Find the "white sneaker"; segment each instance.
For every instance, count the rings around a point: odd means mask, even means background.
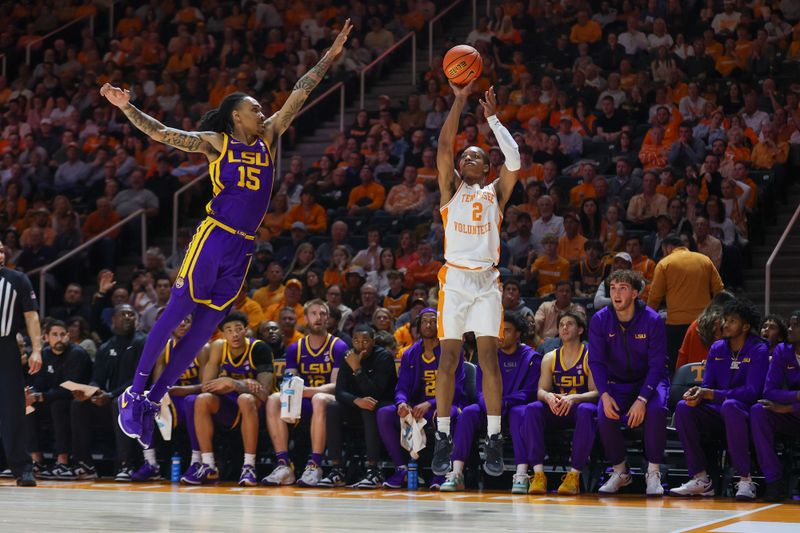
[[[296,479],[294,471],[290,466],[279,464],[268,476],[262,479],[262,484],[269,486],[278,486],[291,485],[295,483]]]
[[[614,471],[608,480],[600,488],[598,492],[601,494],[615,494],[622,488],[631,484],[633,482],[629,472],[618,473]]]
[[[693,478],[688,481],[677,488],[673,488],[668,493],[673,496],[714,496],[715,492],[714,493],[713,483],[707,476],[705,479],[699,478]]]
[[[736,485],[737,491],[735,497],[736,500],[743,501],[751,501],[756,499],[757,485],[755,482],[749,481],[739,481]]]
[[[656,497],[663,496],[664,492],[663,487],[661,483],[661,475],[660,471],[652,472],[653,473],[648,472],[645,477],[646,481],[646,496],[651,497]]]
[[[298,485],[308,487],[316,487],[319,483],[323,476],[323,470],[318,466],[314,464],[308,464],[299,481],[298,480]]]

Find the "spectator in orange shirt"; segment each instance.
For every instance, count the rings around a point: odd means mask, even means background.
[[[284,298],[281,302],[269,306],[264,313],[263,320],[270,320],[279,321],[281,310],[287,307],[293,309],[298,317],[297,322],[298,326],[303,326],[305,322],[302,303],[300,302],[302,294],[303,288],[302,282],[295,278],[291,278],[286,282],[284,290]]]
[[[632,262],[632,269],[641,273],[646,283],[645,287],[640,293],[639,298],[646,301],[649,290],[649,285],[652,281],[654,276],[656,263],[642,252],[642,238],[637,234],[632,234],[627,237],[625,247],[626,251],[630,255]]]
[[[532,147],[524,143],[523,139],[519,139],[518,142],[521,161],[521,167],[518,173],[517,179],[522,183],[531,183],[540,181],[543,179],[544,167],[541,163],[535,163],[533,159],[534,151]]]
[[[127,6],[125,12],[125,16],[118,21],[116,28],[116,36],[121,36],[126,35],[129,29],[133,29],[136,33],[140,33],[143,29],[142,20],[137,17],[135,13],[135,8],[132,6]]]
[[[575,186],[570,189],[570,205],[575,208],[580,207],[586,198],[596,198],[596,192],[593,183],[597,173],[596,166],[592,163],[588,162],[581,165],[581,175],[583,179],[582,183]]]
[[[348,207],[350,216],[366,215],[370,214],[383,207],[386,195],[385,188],[381,185],[374,181],[373,170],[365,164],[358,173],[361,180],[361,184],[353,188],[349,195],[347,207]]]
[[[284,229],[288,230],[294,222],[300,221],[304,223],[309,233],[322,233],[326,231],[327,227],[327,214],[325,210],[316,200],[316,191],[313,186],[303,188],[301,195],[301,202],[288,211],[284,220]]]
[[[707,359],[710,346],[716,341],[722,338],[722,305],[734,297],[730,292],[723,290],[715,295],[709,304],[696,320],[691,323],[686,333],[679,349],[676,364],[676,370],[685,364],[703,362]]]
[[[417,169],[412,165],[406,165],[403,172],[403,181],[391,189],[385,203],[385,209],[388,214],[401,216],[407,214],[412,215],[418,215],[426,200],[426,192],[425,187],[417,182]]]
[[[529,85],[525,92],[524,104],[518,109],[516,117],[519,124],[526,124],[532,118],[537,118],[541,123],[547,120],[550,110],[549,106],[540,102],[541,90],[537,85]]]
[[[434,149],[430,147],[426,147],[423,151],[422,156],[422,167],[417,168],[417,183],[424,185],[429,182],[433,182],[435,183],[438,177],[438,173],[435,160],[435,153]]]
[[[484,137],[479,132],[477,125],[473,124],[468,124],[464,126],[462,133],[456,136],[454,144],[454,154],[458,154],[465,149],[471,146],[476,146],[481,148],[488,154],[489,150],[489,146],[485,141]]]
[[[579,233],[581,225],[579,215],[574,212],[567,212],[564,217],[564,226],[565,234],[560,237],[558,241],[558,248],[557,250],[558,256],[566,259],[572,264],[578,263],[586,258],[585,245],[588,239]]]
[[[525,187],[527,202],[518,206],[520,210],[529,214],[532,222],[538,219],[540,216],[538,205],[538,200],[542,193],[541,185],[536,181],[530,181]]]
[[[538,285],[537,291],[538,297],[546,296],[554,292],[557,282],[563,280],[568,281],[570,277],[570,264],[567,259],[559,256],[557,252],[558,246],[558,237],[551,233],[546,235],[542,238],[541,243],[544,249],[544,254],[540,256],[533,262],[529,275],[529,281],[534,282]]]
[[[431,244],[426,241],[422,241],[417,248],[419,259],[413,262],[408,266],[405,278],[405,286],[410,289],[417,283],[422,283],[429,287],[434,286],[437,282],[438,273],[443,264],[433,258]]]
[[[587,10],[580,10],[577,14],[577,22],[571,27],[570,36],[570,42],[574,44],[584,43],[593,44],[599,42],[602,37],[602,29],[596,21],[590,19]]]

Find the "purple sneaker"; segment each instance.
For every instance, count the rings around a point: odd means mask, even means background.
[[[238,484],[241,486],[246,486],[250,487],[258,485],[258,480],[256,474],[255,467],[251,465],[243,465],[240,476]]]
[[[152,445],[153,437],[156,425],[156,417],[159,416],[161,407],[159,403],[152,402],[145,395],[144,400],[144,407],[141,422],[141,430],[140,435],[137,439],[144,449],[149,449]]]
[[[138,482],[157,481],[162,479],[159,467],[146,462],[136,471],[131,475],[131,481]]]
[[[180,480],[181,483],[190,483],[185,479],[193,479],[196,474],[198,469],[203,465],[199,462],[193,462],[187,469],[181,477]]]
[[[213,483],[217,483],[219,480],[219,473],[217,469],[206,464],[201,464],[198,468],[192,472],[188,471],[181,477],[181,482],[192,485],[200,485]]]
[[[143,419],[145,410],[146,400],[144,396],[132,392],[129,386],[118,398],[119,415],[118,416],[118,423],[122,431],[130,438],[139,439],[142,434],[143,428]]]
[[[403,468],[397,468],[394,473],[387,479],[383,483],[383,487],[388,488],[395,489],[399,489],[405,487],[408,472],[406,468],[402,467]]]

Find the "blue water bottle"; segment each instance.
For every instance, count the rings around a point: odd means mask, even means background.
[[[171,462],[171,482],[175,483],[179,482],[181,474],[181,459],[180,455],[176,452],[172,457]]]
[[[418,489],[418,467],[417,463],[412,461],[408,463],[407,468],[408,468],[407,477],[407,486],[408,490],[412,491]]]

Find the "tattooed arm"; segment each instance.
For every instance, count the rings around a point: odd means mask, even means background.
[[[205,154],[211,161],[217,158],[222,148],[223,138],[221,134],[214,132],[189,132],[165,126],[161,122],[141,111],[130,103],[130,92],[110,85],[106,83],[100,90],[102,96],[106,97],[110,102],[121,110],[134,126],[154,140],[187,152],[196,152]]]
[[[290,95],[282,108],[265,121],[265,137],[270,146],[288,129],[290,125],[310,94],[323,79],[331,64],[341,52],[352,28],[352,24],[348,18],[333,44],[316,65],[297,81]]]

